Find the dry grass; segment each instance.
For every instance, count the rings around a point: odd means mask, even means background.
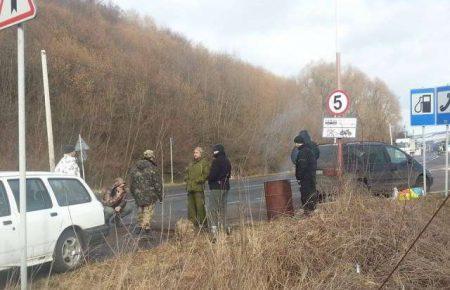
[[[303,289],[364,289],[377,288],[389,273],[442,200],[433,196],[418,201],[400,202],[378,198],[370,198],[355,194],[350,190],[334,203],[322,206],[318,212],[308,219],[297,217],[280,219],[274,222],[242,227],[229,237],[223,236],[214,244],[203,234],[187,238],[180,236],[175,240],[149,251],[139,251],[107,262],[89,264],[72,273],[51,276],[49,282],[45,279],[33,285],[37,288],[60,289],[272,289],[290,288]],[[450,284],[450,212],[448,203],[433,222],[386,287],[398,289],[448,288]],[[356,264],[360,264],[361,274],[356,273]]]

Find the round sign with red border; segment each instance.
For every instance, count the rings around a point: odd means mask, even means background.
[[[327,101],[327,109],[330,114],[337,116],[343,115],[347,113],[350,107],[350,100],[349,96],[345,91],[341,90],[335,90],[328,96]]]

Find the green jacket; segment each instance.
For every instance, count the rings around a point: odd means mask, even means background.
[[[208,177],[210,169],[210,164],[205,158],[201,158],[200,160],[194,161],[190,164],[186,170],[185,180],[186,184],[186,190],[189,192],[204,192],[204,185]]]

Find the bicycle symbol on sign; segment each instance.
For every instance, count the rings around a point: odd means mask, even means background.
[[[352,135],[352,132],[348,129],[346,130],[342,130],[340,133],[340,135],[344,137],[348,137]]]
[[[336,134],[337,133],[335,129],[331,128],[333,129],[329,129],[327,136],[327,137],[331,137],[334,138]]]

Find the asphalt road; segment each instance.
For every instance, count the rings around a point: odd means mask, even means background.
[[[300,198],[299,189],[292,172],[288,172],[266,176],[249,178],[232,181],[228,203],[229,209],[228,215],[230,220],[235,222],[243,217],[249,222],[263,220],[267,220],[264,192],[264,182],[272,180],[278,180],[287,179],[291,180],[292,190],[295,208],[300,208]],[[157,206],[153,223],[154,229],[165,229],[172,228],[179,218],[187,217],[187,204],[186,193],[183,186],[167,187],[165,194],[167,194],[163,205],[159,204]],[[430,192],[444,192],[445,188],[445,156],[440,156],[434,153],[429,153],[426,157],[426,168],[431,171],[434,181]],[[422,163],[422,157],[419,156],[415,159]]]
[[[426,167],[431,173],[434,179],[433,184],[430,190],[433,193],[441,193],[445,191],[445,172],[446,174],[445,165],[445,155],[438,155],[434,153],[429,153],[426,156]],[[423,159],[420,155],[414,158],[422,164],[423,163]]]
[[[135,223],[136,212],[124,219],[125,226],[113,228],[105,243],[98,246],[89,252],[87,259],[92,260],[102,260],[126,252],[153,247],[166,240],[171,239],[174,235],[173,231],[176,223],[179,219],[187,217],[187,197],[183,185],[165,187],[165,198],[163,203],[156,205],[152,226],[154,230],[151,235],[138,239],[131,232]],[[249,223],[267,220],[264,190],[264,182],[274,180],[282,180],[287,179],[291,181],[294,205],[295,210],[301,207],[299,189],[292,172],[287,172],[265,176],[239,179],[231,181],[231,188],[228,201],[228,219],[230,223],[235,224],[241,222]],[[434,180],[431,190],[432,193],[442,193],[445,188],[445,156],[439,156],[435,154],[429,154],[426,159],[427,167],[432,173]],[[0,287],[17,283],[18,269],[0,273]],[[36,279],[46,278],[49,274],[49,264],[41,267],[32,267],[29,274]],[[422,157],[414,157],[422,164]]]
[[[291,181],[294,202],[294,206],[300,206],[299,202],[300,198],[299,189],[293,173],[287,172],[265,176],[239,179],[231,181],[231,188],[228,198],[228,218],[230,222],[234,223],[243,219],[246,222],[253,222],[267,219],[264,190],[264,181],[281,180],[287,179]],[[179,186],[168,186],[165,190],[165,196],[163,204],[157,204],[152,226],[155,230],[161,230],[173,229],[175,222],[181,218],[187,218],[187,195],[183,185]]]

